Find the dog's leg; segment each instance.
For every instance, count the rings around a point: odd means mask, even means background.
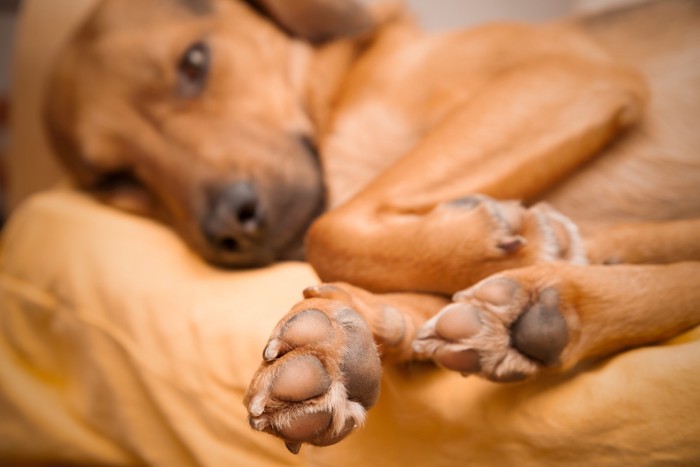
[[[568,369],[585,359],[607,355],[627,348],[658,342],[671,337],[700,323],[700,261],[659,265],[579,266],[562,263],[542,264],[501,273],[455,295],[454,301],[424,325],[414,346],[415,350],[446,368],[466,374],[477,373],[494,381],[512,381],[531,376],[547,368]]]
[[[541,260],[567,258],[569,245],[577,242],[563,217],[541,209],[535,212],[507,203],[482,202],[487,198],[468,197],[478,193],[501,199],[532,199],[589,159],[624,127],[637,119],[644,100],[644,87],[631,75],[623,71],[572,59],[544,60],[505,72],[490,83],[474,98],[440,124],[410,153],[349,202],[319,219],[309,232],[307,256],[323,280],[348,282],[375,291],[417,291],[452,293],[500,270],[532,264]]]
[[[692,260],[700,262],[700,219],[685,219],[665,222],[624,224],[601,230],[585,239],[585,248],[590,262],[606,264],[628,263],[637,264],[643,263],[652,264],[658,264]]]
[[[292,452],[298,452],[302,442],[323,446],[339,441],[364,421],[365,410],[374,405],[378,396],[382,361],[398,362],[413,359],[412,343],[424,321],[448,303],[447,298],[422,294],[395,294],[375,295],[347,284],[337,283],[311,287],[303,291],[306,299],[298,304],[280,322],[273,332],[263,352],[264,364],[259,368],[247,393],[244,402],[249,411],[251,427],[283,438]]]
[[[465,106],[440,125],[416,149],[349,203],[321,219],[311,231],[308,242],[310,260],[323,279],[346,281],[375,291],[396,292],[451,293],[497,271],[545,260],[576,258],[578,238],[574,226],[561,216],[543,207],[526,209],[513,202],[499,202],[475,192],[505,198],[529,198],[541,192],[588,159],[621,129],[637,119],[644,92],[638,82],[623,72],[567,59],[546,61],[504,73]],[[384,306],[365,306],[359,288],[330,298],[310,297],[296,306],[279,324],[265,350],[263,364],[252,382],[245,400],[253,427],[282,437],[293,452],[304,442],[320,445],[335,443],[349,433],[375,399],[379,383],[380,361],[373,340],[379,340],[384,350],[391,335],[409,336],[396,323],[421,323],[437,310],[434,296],[414,295],[410,305],[387,314]],[[413,357],[409,351],[400,351],[401,358]],[[422,299],[431,302],[420,311]]]
[[[662,340],[700,323],[700,309],[697,305],[700,267],[700,218],[665,222],[622,225],[603,230],[587,239],[587,247],[594,262],[657,263],[674,263],[667,266],[599,266],[575,267],[563,263],[537,266],[497,274],[466,290],[455,294],[454,301],[424,325],[414,346],[416,351],[448,368],[465,373],[478,372],[493,380],[507,380],[530,376],[545,368],[569,368],[584,359],[616,352],[625,348]],[[695,261],[682,264],[675,261]]]

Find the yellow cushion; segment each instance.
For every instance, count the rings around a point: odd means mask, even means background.
[[[136,459],[155,465],[252,465],[296,460],[273,438],[250,430],[241,400],[248,382],[261,359],[262,347],[278,318],[300,299],[302,288],[318,281],[308,266],[300,263],[281,264],[268,269],[235,272],[216,270],[202,263],[167,229],[155,223],[106,208],[88,198],[66,190],[35,196],[15,212],[4,233],[0,280],[0,407],[7,407],[0,419],[0,456],[123,463]]]
[[[300,457],[287,454],[281,441],[249,429],[242,401],[245,387],[261,359],[261,350],[274,324],[300,297],[301,289],[318,281],[309,267],[300,263],[281,264],[266,269],[237,272],[217,270],[201,262],[168,229],[153,222],[114,211],[70,190],[55,191],[31,197],[13,216],[3,235],[0,275],[0,459],[51,460],[91,463],[177,465],[407,465],[630,465],[700,461],[700,331],[691,332],[665,345],[636,349],[571,374],[545,377],[523,384],[499,385],[417,364],[385,369],[380,402],[369,414],[367,426],[333,447],[322,448],[303,447]]]

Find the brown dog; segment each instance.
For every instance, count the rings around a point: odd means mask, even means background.
[[[249,3],[232,0],[164,0],[138,4],[106,0],[76,37],[60,61],[48,113],[55,142],[77,181],[118,206],[158,215],[172,223],[203,256],[220,264],[258,264],[295,255],[304,231],[324,204],[331,209],[309,229],[306,255],[326,284],[311,288],[274,331],[245,400],[254,428],[282,437],[294,453],[305,442],[322,446],[339,441],[359,425],[378,396],[381,361],[430,359],[445,368],[498,381],[520,380],[548,369],[569,369],[583,360],[666,339],[700,322],[700,136],[692,128],[700,112],[700,2],[674,0],[539,26],[502,24],[442,35],[424,35],[396,8],[367,9],[355,3],[329,0],[261,0]]]

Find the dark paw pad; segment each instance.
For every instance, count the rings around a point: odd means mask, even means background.
[[[563,316],[558,310],[558,292],[553,288],[547,288],[540,293],[538,301],[534,304],[514,322],[511,329],[512,343],[513,347],[523,354],[546,365],[551,365],[557,363],[561,353],[568,343],[568,326]]]

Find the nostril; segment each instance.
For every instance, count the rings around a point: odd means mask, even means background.
[[[235,252],[239,251],[240,247],[239,241],[232,237],[224,237],[220,239],[219,238],[218,242],[218,247],[222,250],[230,252]]]
[[[217,215],[224,224],[235,225],[241,228],[249,234],[255,233],[261,227],[262,217],[260,202],[257,193],[253,184],[249,182],[236,182],[224,188],[219,194],[215,202]]]
[[[258,218],[258,206],[256,200],[248,200],[237,207],[237,211],[235,214],[240,224],[244,226],[256,226],[253,224],[257,224]]]

